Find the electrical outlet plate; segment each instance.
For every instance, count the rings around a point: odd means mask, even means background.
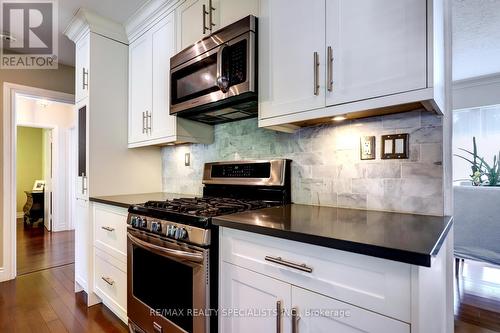
[[[376,158],[375,151],[375,136],[362,136],[360,139],[360,159],[363,160],[372,160]]]
[[[381,145],[382,149],[381,156],[382,159],[409,159],[409,134],[405,133],[406,134],[383,135],[381,139],[382,143]]]
[[[185,166],[190,166],[190,153],[185,153],[185,159],[184,163],[185,161]]]

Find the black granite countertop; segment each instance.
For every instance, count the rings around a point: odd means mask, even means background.
[[[194,197],[193,195],[189,195],[176,193],[159,192],[150,193],[130,194],[124,195],[102,196],[90,197],[89,200],[95,202],[126,208],[133,204],[141,204],[151,200],[152,201],[161,201],[170,200],[176,198]]]
[[[452,225],[452,217],[448,216],[442,217],[362,210],[293,204],[237,213],[213,218],[213,223],[220,226],[243,230],[265,235],[273,236],[386,259],[427,267],[431,267],[431,258],[438,253]]]

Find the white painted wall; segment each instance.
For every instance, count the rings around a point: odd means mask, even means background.
[[[71,215],[70,172],[71,160],[76,157],[70,154],[70,129],[75,126],[76,116],[73,105],[54,102],[46,102],[46,107],[38,100],[22,96],[16,96],[16,106],[17,124],[38,127],[49,127],[53,128],[53,136],[54,144],[53,148],[54,160],[54,173],[52,187],[55,188],[53,202],[53,231],[72,230]]]

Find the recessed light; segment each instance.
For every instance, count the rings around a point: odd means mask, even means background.
[[[336,116],[332,118],[332,120],[338,122],[346,120],[346,117],[344,116]]]

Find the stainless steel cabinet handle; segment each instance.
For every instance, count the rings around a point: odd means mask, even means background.
[[[211,27],[207,28],[206,23],[206,15],[210,13],[206,11],[206,6],[204,3],[202,7],[203,24],[203,34],[204,34],[211,29],[209,28]]]
[[[215,25],[215,23],[213,23],[213,11],[215,11],[215,9],[212,4],[212,0],[209,0],[209,28],[211,32],[212,30],[212,29]]]
[[[82,194],[86,194],[85,193],[88,189],[86,184],[87,182],[87,176],[83,175],[82,182],[83,190]]]
[[[327,51],[327,90],[331,92],[333,91],[333,51],[331,46],[328,46]]]
[[[145,124],[145,112],[142,112],[142,132],[144,135],[145,131],[145,127],[146,129]]]
[[[305,264],[299,264],[284,260],[280,257],[265,256],[265,260],[271,262],[288,267],[309,273],[312,273],[313,269]]]
[[[82,88],[83,90],[87,88],[88,88],[88,70],[86,70],[83,66],[82,77]]]
[[[298,323],[300,319],[300,317],[298,314],[298,309],[295,307],[293,307],[291,311],[292,323],[292,333],[298,333]]]
[[[102,276],[101,278],[107,283],[112,286],[112,284],[113,286],[115,282],[111,278]]]
[[[85,188],[84,185],[84,173],[81,173],[81,193],[83,196]]]
[[[152,116],[150,112],[148,111],[146,111],[146,131],[147,133],[151,133],[152,127]]]
[[[314,83],[314,87],[313,92],[315,96],[319,95],[319,56],[318,52],[314,52],[313,55],[313,63]]]
[[[112,231],[116,230],[114,228],[106,226],[101,226],[102,229],[108,231],[112,232]]]
[[[276,304],[276,309],[277,313],[276,318],[276,333],[281,333],[282,331],[281,325],[282,319],[282,314],[283,312],[282,307],[282,303],[281,301],[277,301]]]

